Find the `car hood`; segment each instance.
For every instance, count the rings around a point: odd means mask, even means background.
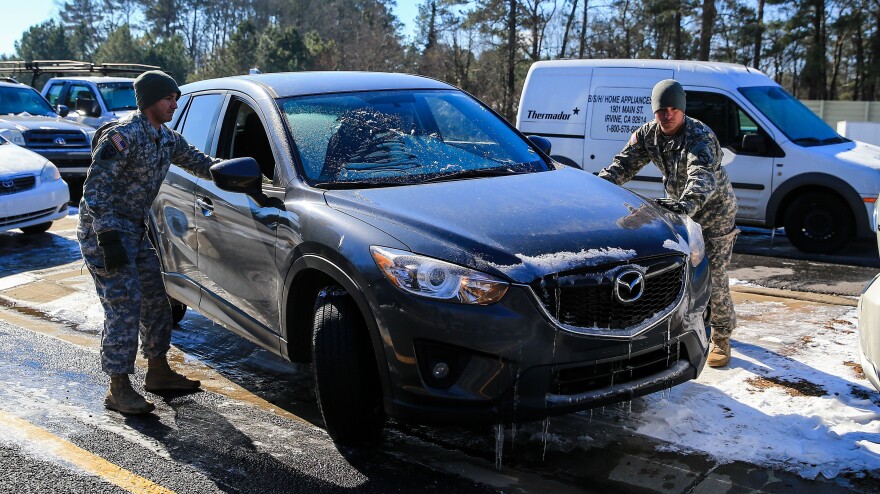
[[[10,128],[22,131],[33,129],[62,130],[73,130],[94,131],[91,127],[57,117],[51,117],[21,114],[23,115],[6,115],[0,116],[0,128]]]
[[[818,146],[809,148],[811,152],[815,151],[829,157],[857,165],[865,166],[874,169],[880,170],[880,147],[870,144],[858,141],[854,141],[844,143],[826,146]]]
[[[356,217],[393,236],[405,244],[414,252],[474,268],[518,282],[527,283],[548,274],[666,254],[690,252],[686,240],[676,233],[675,218],[634,194],[583,171],[567,168],[547,172],[374,189],[327,191],[324,195],[329,206]]]
[[[28,173],[39,174],[46,163],[47,159],[38,154],[10,143],[0,145],[0,175],[13,175],[21,173]]]

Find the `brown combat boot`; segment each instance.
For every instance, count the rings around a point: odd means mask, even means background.
[[[113,374],[111,379],[105,400],[105,407],[109,409],[117,411],[124,414],[146,414],[156,409],[153,403],[147,400],[133,389],[130,382],[128,374]]]
[[[728,365],[731,357],[731,350],[729,338],[720,338],[716,339],[713,339],[713,347],[706,362],[712,368],[724,367]]]
[[[146,374],[144,387],[148,392],[177,390],[188,391],[200,388],[200,381],[189,379],[170,368],[167,357],[163,355],[160,357],[148,359],[148,369]]]

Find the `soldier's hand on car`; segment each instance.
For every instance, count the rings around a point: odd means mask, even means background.
[[[659,198],[655,200],[658,205],[678,214],[688,214],[684,206],[680,201],[670,198]]]
[[[98,241],[98,245],[102,248],[105,267],[108,270],[116,270],[128,264],[128,257],[121,243],[120,237],[118,232],[113,230],[102,232],[97,235]]]

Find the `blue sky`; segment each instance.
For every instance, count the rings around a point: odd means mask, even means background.
[[[0,53],[14,54],[14,43],[21,38],[22,33],[32,26],[53,18],[58,19],[58,11],[54,0],[27,0],[23,3],[19,0],[0,0],[3,13],[0,17]],[[395,12],[398,17],[405,25],[404,34],[411,37],[414,26],[414,20],[417,14],[418,1],[413,0],[398,0]]]

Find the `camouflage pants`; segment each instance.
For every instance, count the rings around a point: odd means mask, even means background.
[[[733,330],[736,326],[736,316],[729,288],[728,266],[731,260],[733,247],[740,230],[733,228],[728,234],[705,238],[706,250],[710,265],[711,290],[710,299],[711,321],[713,339],[719,339],[730,338]]]
[[[170,347],[172,325],[170,304],[163,284],[157,253],[143,232],[137,233],[119,232],[129,263],[118,270],[105,270],[103,255],[90,221],[85,221],[81,219],[78,231],[78,237],[85,262],[95,282],[96,289],[105,314],[104,328],[101,341],[101,368],[108,374],[133,374],[139,335],[144,358],[154,358],[164,355]]]

